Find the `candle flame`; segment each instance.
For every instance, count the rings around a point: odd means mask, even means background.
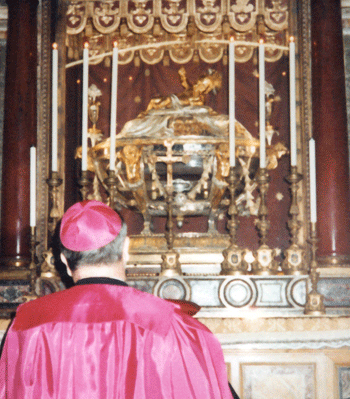
[[[235,40],[234,36],[231,36],[230,38],[230,42],[234,42]]]
[[[114,41],[113,43],[113,47],[118,47],[118,41]]]
[[[259,39],[259,44],[264,44],[264,39],[262,38]]]
[[[292,35],[289,40],[291,41],[289,42],[294,42],[294,37]]]
[[[55,51],[56,49],[57,51],[58,45],[57,43],[53,43],[52,46],[52,47]]]
[[[84,48],[89,48],[89,43],[87,42],[84,43]]]

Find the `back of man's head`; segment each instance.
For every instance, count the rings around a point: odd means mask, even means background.
[[[127,227],[118,213],[113,210],[107,205],[98,201],[83,201],[75,204],[68,209],[64,215],[61,222],[60,230],[61,252],[65,257],[72,272],[82,266],[94,266],[114,264],[122,261],[125,240],[127,233]]]

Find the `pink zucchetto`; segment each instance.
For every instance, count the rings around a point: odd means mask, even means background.
[[[60,237],[62,245],[71,251],[87,251],[100,248],[112,242],[118,235],[122,226],[122,220],[118,214],[107,205],[98,201],[91,200],[79,202],[70,207],[63,216],[60,229]]]

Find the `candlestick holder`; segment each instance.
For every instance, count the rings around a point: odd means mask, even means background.
[[[81,187],[80,191],[82,196],[82,199],[83,201],[87,199],[87,195],[89,191],[90,181],[89,177],[89,173],[87,170],[83,170],[81,174],[81,178],[78,183]]]
[[[103,202],[102,197],[99,190],[99,180],[97,175],[95,174],[93,178],[93,184],[92,182],[93,191],[92,198],[97,201]]]
[[[285,252],[285,258],[282,264],[282,270],[287,275],[300,275],[307,274],[308,270],[306,261],[305,260],[305,251],[298,243],[298,234],[301,227],[301,223],[298,219],[299,211],[297,195],[298,189],[298,183],[302,180],[303,176],[297,172],[297,167],[292,165],[290,174],[287,178],[287,180],[290,184],[291,198],[291,204],[289,212],[290,217],[288,222],[288,226],[291,237],[291,245]]]
[[[166,200],[167,204],[167,211],[168,215],[165,236],[167,243],[167,251],[161,255],[162,260],[160,276],[170,277],[182,275],[181,266],[179,259],[179,254],[174,248],[174,242],[175,236],[173,228],[174,227],[173,216],[173,206],[172,208],[173,200],[173,187],[167,187],[167,196]]]
[[[114,209],[116,205],[116,200],[117,184],[117,180],[115,172],[115,170],[113,170],[109,169],[108,174],[108,176],[105,180],[105,182],[108,188],[109,194],[109,204],[112,209]]]
[[[230,218],[228,222],[228,227],[230,235],[230,246],[223,251],[224,260],[221,265],[221,275],[242,275],[246,274],[248,268],[248,264],[244,260],[244,251],[237,244],[237,232],[239,225],[238,214],[238,210],[235,201],[235,192],[239,178],[237,167],[233,167],[231,166],[228,180],[229,182],[230,200],[230,204],[228,212]]]
[[[257,176],[257,180],[260,197],[260,204],[258,214],[259,218],[256,225],[259,232],[260,240],[260,246],[257,251],[254,251],[255,260],[252,264],[252,270],[254,274],[261,275],[273,275],[277,273],[278,267],[278,263],[274,259],[276,255],[276,251],[267,245],[267,234],[271,223],[267,219],[268,213],[266,197],[268,191],[270,178],[266,169],[267,168],[260,168]]]
[[[53,233],[55,229],[60,216],[58,196],[58,188],[62,183],[62,179],[59,178],[58,172],[54,171],[52,171],[49,179],[47,179],[47,183],[49,187],[50,194],[51,200],[51,208],[49,216],[50,214],[51,223],[49,223],[49,229],[51,233]]]
[[[36,226],[31,226],[30,246],[31,260],[29,265],[30,275],[30,295],[27,300],[31,299],[35,299],[37,297],[41,295],[40,281],[39,280],[41,273],[41,268],[36,256],[36,248],[37,244],[36,237]]]
[[[316,223],[311,223],[310,237],[309,241],[311,246],[311,262],[309,272],[309,277],[311,284],[311,291],[307,287],[306,303],[305,305],[304,314],[309,315],[317,316],[322,315],[326,313],[324,304],[323,303],[323,295],[319,294],[317,290],[317,284],[319,280],[319,274],[317,271],[317,262],[316,258],[317,244],[317,236]]]

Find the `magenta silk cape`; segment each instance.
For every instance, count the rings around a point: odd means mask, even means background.
[[[206,327],[190,316],[181,311],[180,306],[132,288],[105,284],[76,286],[64,291],[49,295],[19,306],[16,316],[7,336],[0,364],[0,398],[23,399],[56,398],[73,399],[147,399],[193,398],[200,399],[231,398],[222,351],[218,341]]]

